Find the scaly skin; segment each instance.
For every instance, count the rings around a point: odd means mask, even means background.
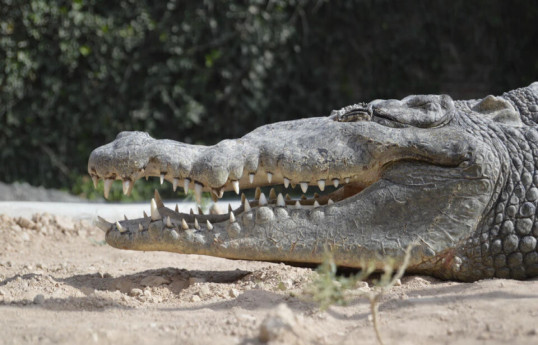
[[[128,193],[134,181],[145,176],[161,176],[175,185],[194,187],[197,197],[203,189],[219,197],[223,191],[279,184],[324,189],[324,185],[338,184],[340,188],[330,194],[303,201],[286,200],[280,195],[261,196],[226,215],[196,215],[182,214],[166,208],[157,194],[153,202],[151,217],[109,223],[100,219],[100,226],[106,230],[106,242],[121,249],[154,250],[210,255],[237,259],[320,263],[326,248],[332,250],[336,264],[359,268],[367,261],[373,261],[382,269],[383,257],[390,256],[401,262],[407,245],[414,244],[408,271],[445,278],[470,281],[490,277],[528,278],[538,275],[538,222],[535,218],[538,195],[537,155],[538,151],[538,82],[527,87],[508,92],[498,97],[489,96],[481,100],[454,101],[447,95],[410,96],[401,100],[378,100],[365,104],[359,104],[336,111],[329,117],[309,118],[263,126],[237,140],[226,140],[210,147],[190,145],[167,140],[156,140],[142,132],[123,132],[111,143],[94,150],[89,159],[88,170],[93,179],[104,178],[107,189],[115,178],[124,180],[124,191]]]

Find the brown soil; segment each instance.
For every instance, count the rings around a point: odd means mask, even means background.
[[[271,263],[236,261],[200,256],[153,252],[120,251],[104,244],[102,232],[87,222],[47,215],[39,215],[29,219],[0,216],[0,344],[259,344],[265,341],[276,344],[376,344],[368,301],[360,298],[352,299],[347,307],[332,307],[323,312],[305,296],[304,291],[315,274],[309,269]],[[381,300],[379,313],[382,336],[386,344],[538,344],[538,281],[486,280],[473,283],[442,282],[429,277],[409,276],[402,279],[402,284],[391,289]],[[372,287],[364,284],[360,289],[367,290]]]

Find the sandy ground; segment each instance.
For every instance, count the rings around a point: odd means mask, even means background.
[[[271,263],[236,261],[200,256],[153,252],[120,251],[103,244],[103,233],[87,221],[44,214],[24,218],[0,215],[0,344],[260,344],[267,340],[274,344],[376,344],[368,300],[354,297],[346,307],[332,307],[323,312],[303,293],[317,273],[309,269]],[[473,283],[442,282],[428,277],[406,276],[381,299],[379,314],[383,340],[389,344],[538,344],[538,281],[486,280]],[[371,283],[360,286],[363,291],[371,290]]]

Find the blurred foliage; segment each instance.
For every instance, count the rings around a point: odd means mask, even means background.
[[[4,182],[21,181],[52,187],[71,187],[77,180],[78,190],[84,186],[79,176],[85,173],[88,156],[92,149],[112,140],[120,130],[143,130],[158,138],[170,138],[187,142],[212,144],[223,138],[237,137],[264,123],[315,115],[324,115],[347,104],[382,97],[401,97],[411,93],[448,93],[456,97],[475,97],[523,86],[538,79],[537,36],[538,5],[531,1],[398,1],[380,0],[330,1],[316,0],[189,1],[7,0],[0,0],[0,178]]]

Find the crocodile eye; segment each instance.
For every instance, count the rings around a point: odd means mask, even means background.
[[[371,103],[371,107],[373,116],[401,124],[424,128],[433,127],[438,126],[449,121],[454,111],[454,106],[453,101],[449,96],[443,95],[418,95],[416,96],[410,96],[405,98],[400,101],[396,100],[391,100],[375,101]]]

